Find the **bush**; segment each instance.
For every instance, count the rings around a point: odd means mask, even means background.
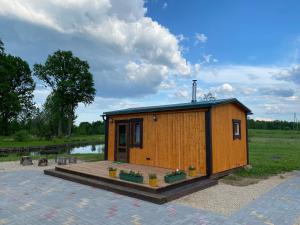
[[[18,142],[23,142],[29,140],[30,137],[27,131],[23,130],[21,130],[17,132],[14,134],[14,140]]]

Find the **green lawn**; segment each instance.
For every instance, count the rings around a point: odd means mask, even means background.
[[[243,169],[235,173],[235,176],[240,177],[263,178],[272,175],[278,174],[282,172],[286,172],[296,170],[300,170],[300,131],[268,130],[249,130],[249,149],[250,164],[253,168],[248,170]]]
[[[28,147],[41,146],[56,145],[70,143],[78,144],[83,143],[103,143],[104,141],[104,135],[83,135],[81,136],[75,136],[60,138],[55,138],[51,140],[45,140],[39,139],[35,137],[31,137],[30,140],[22,142],[16,142],[13,137],[0,137],[0,148],[19,147]]]

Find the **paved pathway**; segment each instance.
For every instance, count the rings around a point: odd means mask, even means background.
[[[0,173],[0,225],[5,224],[57,224],[68,225],[79,224],[83,225],[87,224],[103,224],[120,225],[127,224],[138,225],[187,225],[191,224],[200,225],[235,225],[239,224],[246,225],[258,225],[262,224],[267,225],[293,225],[300,214],[300,173],[289,179],[229,217],[224,216],[193,208],[186,206],[170,203],[163,205],[157,205],[83,185],[44,175],[39,171],[19,171],[17,172],[4,172]]]

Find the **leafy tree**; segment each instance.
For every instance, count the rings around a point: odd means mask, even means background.
[[[48,57],[44,65],[40,64],[34,64],[34,71],[35,75],[39,77],[48,86],[52,88],[53,93],[57,99],[59,118],[58,127],[58,134],[61,135],[61,130],[60,128],[62,124],[64,115],[67,115],[68,125],[67,134],[70,135],[72,131],[73,124],[76,117],[75,115],[75,111],[79,103],[89,104],[93,102],[95,94],[95,91],[93,77],[89,70],[89,66],[87,62],[81,60],[77,57],[75,57],[71,51],[60,51],[60,50],[49,56]]]
[[[11,56],[12,55],[1,54],[0,57],[0,133],[3,135],[7,135],[10,122],[17,119],[21,114],[22,112],[26,115],[30,114],[30,111],[33,106],[33,92],[35,88],[35,84],[33,80],[31,75],[31,71],[27,62],[23,60],[19,57]]]
[[[209,101],[216,100],[216,96],[215,98],[214,96],[211,92],[207,92],[209,93],[203,95],[203,100],[205,101]]]
[[[5,48],[4,50],[4,44],[0,38],[0,54],[3,55],[4,53]]]

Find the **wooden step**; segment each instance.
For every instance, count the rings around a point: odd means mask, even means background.
[[[103,181],[93,179],[65,172],[54,170],[56,169],[50,169],[48,170],[44,170],[45,174],[65,179],[71,181],[91,186],[99,188],[120,194],[126,195],[132,197],[152,202],[158,204],[162,204],[166,202],[167,200],[165,196],[163,195],[153,193],[139,190],[134,188],[131,188],[126,186],[118,185],[110,183]]]
[[[179,183],[172,186],[172,185],[165,189],[161,190],[155,194],[151,188],[142,187],[138,185],[125,183],[121,181],[108,179],[107,178],[99,179],[99,177],[94,177],[91,175],[82,174],[66,170],[59,168],[54,169],[44,170],[45,174],[57,177],[71,181],[95,187],[132,197],[147,201],[158,204],[163,204],[181,197],[206,188],[216,185],[218,181],[214,179],[208,179],[194,180],[191,182],[183,183]]]

